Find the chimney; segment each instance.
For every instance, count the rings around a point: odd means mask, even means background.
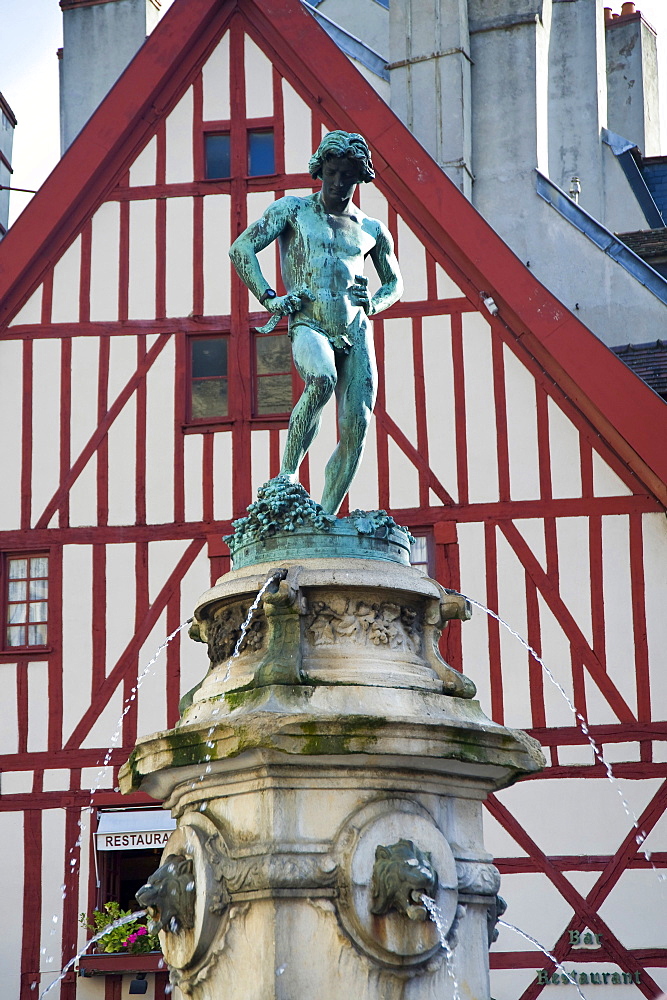
[[[61,153],[65,152],[105,96],[137,52],[159,19],[160,0],[59,0],[63,14],[63,48],[60,56],[60,105]]]
[[[599,221],[603,218],[603,187],[600,131],[607,123],[607,101],[605,51],[605,14],[601,0],[553,0],[549,57],[549,177],[567,192],[575,177],[579,178],[581,194],[578,202]]]
[[[14,129],[16,125],[16,119],[10,107],[0,92],[0,239],[6,234],[8,227],[10,190],[12,171],[11,165]]]
[[[608,126],[610,130],[637,145],[645,157],[660,155],[660,133],[657,46],[656,33],[632,2],[622,3],[620,15],[614,15],[606,21],[607,82],[608,96]]]
[[[470,199],[472,183],[471,152],[471,64],[467,0],[396,0],[389,4],[390,38],[389,64],[392,108],[463,193]]]

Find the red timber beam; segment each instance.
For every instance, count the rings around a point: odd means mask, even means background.
[[[581,659],[593,679],[610,706],[620,720],[626,722],[637,722],[635,716],[610,678],[595,652],[591,648],[572,615],[557,591],[548,575],[542,568],[513,522],[499,521],[498,526],[563,630],[571,645]]]
[[[201,538],[192,541],[182,556],[153,603],[148,606],[142,620],[138,622],[134,635],[107,677],[93,694],[92,702],[75,728],[64,749],[72,749],[80,746],[118,686],[127,680],[132,669],[136,667],[137,655],[163,612],[168,606],[170,599],[205,544],[205,539]]]
[[[630,950],[623,946],[599,915],[598,910],[628,866],[628,861],[638,850],[636,839],[638,832],[634,825],[592,889],[584,899],[562,872],[527,833],[506,807],[493,794],[485,803],[487,809],[524,851],[532,858],[537,870],[546,875],[573,909],[575,914],[570,925],[559,938],[552,952],[557,961],[562,962],[570,951],[569,930],[582,930],[586,927],[602,936],[602,950],[610,961],[633,972],[641,972],[643,981],[637,986],[646,997],[653,998],[661,996],[662,992]],[[638,820],[638,829],[647,836],[663,814],[667,805],[667,782],[664,782]],[[533,981],[518,1000],[536,1000],[544,986]]]
[[[170,339],[169,333],[162,333],[152,346],[144,355],[133,374],[103,417],[91,437],[74,463],[64,475],[56,492],[47,505],[44,511],[36,523],[36,529],[45,529],[54,515],[65,501],[72,487],[96,451],[105,439],[111,426],[133,394],[145,381],[146,375]]]

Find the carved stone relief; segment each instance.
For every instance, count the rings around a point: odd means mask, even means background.
[[[422,648],[422,625],[419,614],[413,607],[390,602],[372,603],[353,597],[335,596],[326,601],[311,601],[306,628],[313,645],[320,648],[337,644],[354,644],[370,646],[419,655]]]
[[[241,627],[248,615],[250,604],[234,604],[223,608],[216,612],[213,619],[193,623],[189,631],[190,637],[196,641],[207,643],[209,658],[212,664],[224,662],[232,656],[241,633]],[[256,652],[262,648],[265,639],[266,623],[263,611],[256,611],[239,648],[240,653],[245,651]]]
[[[147,882],[136,892],[136,898],[140,905],[146,908],[149,918],[148,926],[150,933],[155,934],[165,929],[175,934],[184,929],[191,929],[194,925],[195,888],[192,858],[187,858],[180,854],[169,854],[163,863],[149,878]]]
[[[372,901],[371,914],[382,915],[394,910],[412,920],[426,920],[429,914],[422,901],[422,894],[434,898],[438,884],[438,876],[432,864],[430,853],[423,851],[410,840],[402,839],[396,843],[388,846],[378,845],[375,854],[375,862],[372,875],[371,892]]]

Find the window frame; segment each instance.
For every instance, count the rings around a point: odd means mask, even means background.
[[[277,153],[276,149],[277,129],[272,119],[270,124],[259,124],[260,120],[256,120],[257,124],[252,120],[246,121],[245,137],[246,176],[249,180],[254,179],[275,177],[277,174]],[[250,173],[250,136],[253,134],[268,134],[269,132],[273,138],[273,171],[265,173]]]
[[[14,550],[1,553],[3,620],[2,642],[0,650],[5,660],[10,656],[31,656],[35,654],[41,654],[53,650],[53,631],[56,626],[56,621],[54,599],[55,569],[53,553],[49,547],[42,547],[32,550]],[[34,644],[10,645],[8,639],[8,629],[10,624],[8,619],[9,601],[9,564],[12,559],[29,559],[44,557],[48,560],[48,573],[46,577],[48,584],[48,592],[45,601],[47,608],[47,616],[45,622],[47,629],[47,642],[43,644]],[[26,630],[30,623],[26,620],[25,624]],[[26,596],[26,607],[30,602]],[[24,578],[29,582],[31,577]]]
[[[184,428],[189,429],[204,431],[208,428],[214,428],[231,424],[234,420],[232,393],[230,387],[232,380],[230,372],[231,345],[232,341],[230,331],[219,330],[214,332],[200,333],[196,332],[187,334],[185,341],[185,368],[186,376],[184,397]],[[192,360],[192,342],[203,340],[226,340],[227,346],[227,414],[218,416],[194,417],[192,411],[192,387],[194,378]]]
[[[422,563],[413,563],[410,559],[410,565],[423,571],[425,566],[426,575],[430,578],[435,579],[436,569],[436,543],[432,526],[424,527],[415,527],[411,526],[410,531],[415,539],[419,539],[423,538],[426,542],[427,558],[426,564]]]
[[[290,365],[288,371],[271,374],[259,375],[257,361],[257,340],[278,336],[287,336],[288,331],[286,318],[284,318],[270,334],[255,334],[251,328],[250,335],[252,339],[251,360],[252,384],[252,409],[251,420],[255,424],[264,420],[272,424],[277,423],[286,424],[293,408],[298,394],[298,383],[300,379],[295,368],[290,346]],[[289,410],[273,413],[259,413],[258,408],[260,379],[270,378],[287,374],[291,375],[291,402]]]
[[[209,127],[205,126],[202,132],[202,147],[203,181],[214,183],[227,183],[231,180],[233,171],[233,158],[232,145],[233,141],[231,127],[231,122],[225,127],[215,127],[211,122]],[[207,160],[207,153],[206,144],[209,137],[221,136],[224,135],[228,136],[230,145],[229,152],[229,174],[225,177],[208,177],[206,168]],[[218,123],[222,126],[225,123]]]

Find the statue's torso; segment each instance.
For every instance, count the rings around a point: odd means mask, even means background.
[[[310,320],[332,333],[344,331],[356,320],[361,310],[350,301],[348,291],[356,276],[363,274],[364,258],[375,247],[377,224],[355,207],[349,215],[328,214],[319,200],[319,195],[310,198],[292,199],[286,227],[279,238],[283,281],[288,292],[306,289],[313,301],[303,300],[303,308],[293,319]]]

